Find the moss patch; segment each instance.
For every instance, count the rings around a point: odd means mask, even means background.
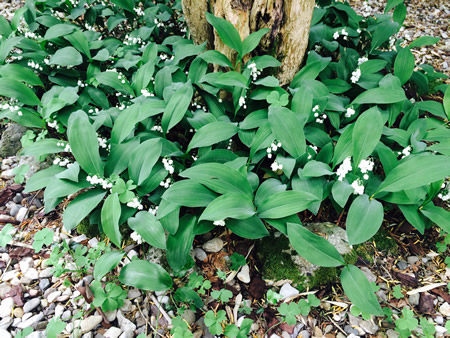
[[[78,225],[77,227],[77,231],[79,234],[83,234],[87,236],[88,238],[92,238],[100,235],[98,225],[94,224],[90,224],[89,219],[87,216],[86,218],[81,221]]]

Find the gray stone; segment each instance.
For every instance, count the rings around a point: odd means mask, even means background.
[[[25,218],[28,212],[28,208],[24,207],[21,207],[18,212],[16,216],[16,219],[20,222],[22,222]]]
[[[281,288],[279,293],[283,298],[284,299],[289,297],[294,296],[299,294],[299,292],[296,288],[292,287],[290,283],[285,283]]]
[[[33,316],[26,320],[21,322],[18,326],[19,329],[23,329],[33,325],[39,322],[43,319],[44,315],[43,313],[36,314],[38,315]]]
[[[120,309],[117,312],[117,318],[119,325],[119,326],[124,332],[124,333],[128,331],[134,332],[135,329],[136,331],[136,325],[126,318],[125,317]]]
[[[310,333],[306,330],[304,330],[300,332],[299,336],[303,338],[310,338]]]
[[[203,244],[202,248],[207,252],[211,252],[216,253],[220,251],[223,247],[224,245],[223,241],[219,238],[214,238],[210,240]]]
[[[408,267],[408,263],[403,261],[399,261],[397,264],[397,265],[400,270],[404,270]]]
[[[131,311],[132,309],[132,304],[130,300],[125,298],[124,303],[120,309],[123,313],[126,313]]]
[[[49,268],[45,268],[45,269],[40,271],[39,274],[39,278],[49,278],[53,276],[53,268],[47,267]]]
[[[119,328],[112,326],[114,327],[110,327],[104,334],[104,337],[107,338],[118,338],[122,332],[123,331]]]
[[[243,266],[238,274],[237,273],[237,278],[244,283],[248,284],[249,282],[250,284],[250,273],[248,264],[247,264]]]
[[[0,142],[0,157],[6,157],[15,155],[22,147],[21,142],[21,138],[25,133],[27,129],[20,125],[15,123],[11,123],[3,132]]]
[[[370,282],[376,282],[377,278],[372,272],[369,268],[365,267],[360,267],[361,271],[362,271],[369,281]]]
[[[39,283],[39,287],[42,292],[43,292],[49,288],[50,287],[50,283],[49,279],[45,278],[46,279],[41,279]]]
[[[62,292],[60,291],[56,291],[52,292],[52,293],[48,295],[47,299],[49,303],[51,303],[56,300],[60,295],[61,297]]]
[[[32,257],[23,257],[19,262],[19,267],[22,273],[25,274],[30,268],[34,267],[34,263]]]
[[[13,199],[13,202],[17,204],[20,204],[22,202],[23,198],[21,194],[20,193],[16,193],[16,194]]]
[[[133,338],[134,336],[134,332],[129,330],[127,330],[125,331],[121,334],[119,338]]]
[[[439,311],[443,316],[450,317],[450,304],[446,302],[439,307]]]
[[[39,274],[37,270],[33,268],[30,268],[24,275],[24,277],[29,278],[31,280],[35,280],[39,279]]]
[[[0,317],[3,318],[10,316],[12,312],[14,305],[14,301],[12,297],[8,297],[8,298],[3,299],[0,306]]]
[[[30,312],[36,308],[36,307],[40,305],[40,303],[41,303],[39,298],[34,298],[28,301],[24,304],[23,309],[24,313],[26,313]]]
[[[63,312],[61,316],[61,319],[64,321],[66,321],[70,319],[72,315],[70,310],[67,310]]]
[[[137,298],[141,296],[141,292],[137,289],[133,288],[128,291],[127,299],[128,298],[130,300]]]
[[[11,288],[11,286],[7,283],[1,283],[0,286],[0,298],[2,299],[6,298],[6,294],[10,292]]]
[[[115,320],[117,316],[117,310],[112,311],[106,312],[104,313],[109,322],[111,322]]]
[[[82,320],[80,324],[81,330],[83,333],[88,332],[92,330],[99,324],[103,321],[102,316],[98,315],[92,315],[94,316],[90,316]]]
[[[12,335],[5,329],[1,328],[0,331],[0,337],[5,338],[12,338]]]
[[[386,334],[388,338],[397,338],[399,337],[399,333],[392,329],[390,329],[386,331]]]
[[[367,333],[374,335],[378,330],[380,328],[370,320],[364,320],[362,321],[361,321],[359,326]]]
[[[413,265],[420,260],[419,259],[417,256],[410,256],[406,258],[408,259],[407,260],[410,265]]]
[[[7,317],[3,318],[0,322],[0,329],[8,329],[9,326],[13,323],[13,319],[10,317]],[[1,334],[0,336],[1,338]]]
[[[410,296],[409,297],[409,303],[414,306],[415,306],[419,305],[420,295],[420,293],[415,293],[417,294],[414,294]]]
[[[10,216],[14,217],[16,216],[18,212],[21,207],[20,205],[15,204],[13,205],[12,205],[9,214],[10,212]]]
[[[205,261],[203,260],[207,259],[207,255],[205,251],[203,249],[199,248],[196,248],[192,251],[194,251],[194,255],[196,259],[200,261]]]
[[[193,326],[193,325],[195,322],[196,317],[194,312],[192,310],[188,309],[186,309],[182,315],[182,318],[190,325],[188,326]]]

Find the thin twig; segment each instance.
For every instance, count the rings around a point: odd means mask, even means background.
[[[345,335],[347,335],[347,333],[334,321],[331,317],[327,316],[328,320],[330,320],[336,328],[337,328]]]
[[[168,321],[169,325],[172,325],[172,321],[170,317],[163,308],[162,306],[154,295],[155,294],[151,294],[150,296],[152,301],[153,301],[158,308],[161,312],[165,319]]]

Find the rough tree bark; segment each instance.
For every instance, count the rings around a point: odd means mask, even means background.
[[[205,12],[209,11],[216,16],[224,18],[235,26],[243,39],[253,32],[263,28],[269,28],[270,32],[262,39],[260,52],[269,53],[282,62],[278,77],[282,85],[290,82],[299,69],[307,47],[310,24],[315,2],[314,0],[182,0],[182,5],[188,27],[195,43],[199,44],[207,41],[208,49],[215,49],[232,58],[232,50],[223,44],[218,36],[209,25],[206,20]]]

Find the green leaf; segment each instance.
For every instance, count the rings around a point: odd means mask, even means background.
[[[226,222],[226,226],[234,233],[239,236],[243,238],[252,239],[257,239],[270,235],[266,227],[262,221],[255,215],[249,218],[243,220],[229,219]]]
[[[332,244],[325,239],[311,232],[300,224],[292,223],[287,223],[287,229],[289,241],[296,251],[303,257],[313,264],[325,267],[337,267],[346,263],[340,254]]]
[[[36,95],[32,90],[22,83],[16,80],[8,78],[0,78],[0,96],[4,96],[17,99],[20,102],[27,105],[33,106],[37,105],[41,105],[41,102]]]
[[[423,215],[420,213],[418,207],[415,205],[406,205],[398,204],[398,206],[407,221],[412,225],[422,234],[424,234],[425,227],[425,223]]]
[[[242,193],[228,193],[218,197],[213,201],[209,204],[200,217],[199,221],[203,220],[207,220],[214,221],[223,220],[227,218],[242,219],[246,219],[252,216],[256,213],[251,199],[246,195]]]
[[[177,205],[182,206],[194,208],[195,207],[205,207],[217,197],[217,194],[216,194],[201,184],[192,180],[183,180],[174,183],[170,188],[166,190],[164,194],[162,195],[162,199]]]
[[[284,316],[284,321],[289,325],[294,325],[298,321],[297,320],[296,316],[301,314],[301,310],[298,304],[294,302],[292,302],[288,304],[286,303],[282,303],[278,309],[279,313]]]
[[[445,232],[450,233],[450,212],[441,207],[434,206],[431,202],[427,204],[419,211],[434,223],[444,230]]]
[[[390,171],[378,189],[378,193],[383,191],[396,192],[411,189],[431,183],[435,182],[450,176],[450,157],[442,155],[436,155],[423,154],[419,155],[411,155],[400,161],[400,164]]]
[[[390,10],[402,3],[403,3],[403,0],[388,0],[385,9],[385,13],[389,12]]]
[[[173,282],[168,272],[159,265],[143,260],[134,260],[123,267],[120,272],[119,281],[125,285],[132,286],[136,288],[151,291],[165,291],[172,287]]]
[[[43,84],[39,77],[30,69],[24,67],[18,64],[7,64],[0,67],[0,74],[3,78],[7,78],[26,83],[33,86],[43,86]]]
[[[130,177],[137,185],[141,185],[149,176],[154,166],[158,160],[161,154],[162,148],[162,144],[159,138],[146,140],[138,146],[136,148],[131,155],[129,164],[128,168],[128,172]]]
[[[269,122],[273,132],[277,140],[281,141],[283,149],[285,149],[292,157],[297,158],[304,154],[306,150],[306,143],[302,124],[294,112],[284,107],[279,107],[269,106]]]
[[[332,194],[333,198],[338,204],[341,208],[344,208],[347,202],[349,197],[353,192],[354,190],[352,186],[345,181],[341,181],[337,180],[333,185],[332,190]]]
[[[382,204],[374,199],[370,200],[368,196],[364,194],[356,198],[350,206],[347,218],[346,229],[349,243],[352,245],[364,242],[377,233],[383,221],[384,213]]]
[[[162,116],[161,125],[164,131],[167,132],[180,122],[183,118],[191,102],[194,93],[192,85],[189,81],[176,90],[169,100]]]
[[[352,134],[353,146],[353,159],[355,166],[358,166],[361,161],[371,155],[376,146],[381,138],[384,122],[380,112],[377,108],[372,108],[360,115],[357,120]]]
[[[317,200],[317,197],[309,193],[291,190],[277,193],[269,197],[263,202],[258,206],[258,211],[259,217],[264,218],[275,218],[273,219],[281,218],[292,215],[305,210],[315,201]]]
[[[243,56],[251,52],[257,47],[261,40],[263,36],[269,32],[271,30],[268,28],[264,28],[252,33],[248,36],[244,40],[242,44],[242,56]]]
[[[187,149],[188,152],[193,148],[205,147],[216,144],[222,141],[228,140],[234,136],[238,132],[239,128],[232,123],[228,122],[217,121],[217,122],[208,123],[208,124],[202,127],[195,133],[190,142]]]
[[[311,160],[305,165],[300,175],[304,178],[319,177],[327,175],[333,175],[334,173],[329,166],[325,163],[319,161]]]
[[[111,251],[104,254],[95,262],[93,275],[95,280],[99,281],[108,273],[119,264],[123,257],[124,253],[120,251]]]
[[[402,85],[406,83],[411,77],[414,70],[415,64],[415,58],[411,51],[407,46],[399,51],[395,60],[394,67],[394,75],[400,79]]]
[[[361,311],[365,313],[379,316],[383,316],[383,312],[380,306],[369,282],[363,272],[353,265],[348,265],[342,269],[341,276],[341,282],[345,293],[352,303],[358,307]]]
[[[433,45],[440,41],[440,37],[422,36],[419,37],[412,42],[410,43],[409,48],[416,48],[431,45]]]
[[[15,228],[10,224],[6,224],[3,228],[0,233],[0,247],[4,248],[8,244],[10,243],[12,239],[12,235],[11,234]]]
[[[223,322],[227,319],[225,310],[219,310],[216,315],[213,311],[209,310],[205,315],[204,320],[205,325],[207,326],[209,330],[212,335],[220,335],[223,333],[222,322]]]
[[[46,336],[49,338],[55,338],[63,331],[66,326],[66,323],[62,321],[59,317],[53,317],[48,323],[46,329],[45,328]]]
[[[209,23],[215,28],[222,42],[228,46],[236,51],[242,56],[242,50],[243,48],[241,39],[239,33],[233,25],[225,19],[217,17],[209,13],[206,13],[206,18]]]
[[[397,32],[399,25],[398,23],[390,21],[391,20],[386,20],[377,25],[376,29],[373,35],[370,52],[372,52],[378,47],[388,40],[390,36]]]
[[[233,67],[231,61],[223,54],[218,51],[214,50],[208,50],[198,56],[201,58],[206,62],[216,64],[223,67],[228,67],[232,69]]]
[[[355,124],[350,124],[345,130],[339,138],[335,148],[333,159],[333,167],[340,163],[346,158],[352,155],[353,143],[352,136],[353,138],[353,132]]]
[[[166,249],[166,239],[164,229],[161,224],[156,218],[156,217],[147,211],[139,211],[135,216],[128,219],[128,224],[131,229],[135,231],[149,244],[154,247],[161,249]]]
[[[42,248],[44,245],[48,246],[53,243],[53,239],[54,233],[48,228],[43,228],[43,229],[34,234],[34,240],[32,246],[36,253],[40,252]]]
[[[102,72],[95,74],[95,79],[100,83],[107,86],[112,88],[115,90],[125,94],[134,96],[135,94],[132,88],[126,79],[125,79],[123,84],[121,79],[120,81],[118,78],[117,72],[109,71],[104,71],[106,72]]]
[[[122,238],[119,227],[119,221],[121,213],[121,207],[117,192],[113,194],[109,195],[105,201],[101,210],[101,220],[102,228],[105,233],[111,241],[113,243],[119,248],[121,248],[121,244]]]
[[[195,236],[194,229],[197,224],[196,217],[190,215],[186,215],[180,219],[180,225],[175,235],[169,235],[167,241],[167,259],[169,264],[175,271],[179,271],[183,269],[187,262],[189,256],[189,252],[192,248],[193,241]]]
[[[45,187],[54,181],[54,176],[63,171],[65,169],[58,166],[52,166],[48,168],[39,171],[32,176],[27,181],[24,192],[28,193],[29,192],[36,191]]]
[[[378,87],[380,88],[375,88],[365,91],[358,96],[351,104],[390,104],[406,100],[406,97],[404,91],[401,87],[395,88],[388,88]]]
[[[49,40],[53,39],[70,34],[77,28],[75,25],[65,24],[55,24],[57,25],[52,25],[46,32],[44,36],[44,40]]]
[[[68,67],[79,65],[83,62],[83,59],[80,53],[74,48],[69,46],[70,47],[65,47],[61,49],[58,49],[54,55],[50,58],[50,64],[53,65],[58,65]]]
[[[84,54],[89,58],[91,58],[91,55],[88,41],[85,34],[79,30],[77,30],[70,35],[66,35],[65,37],[72,45],[74,47],[78,50]]]
[[[93,211],[102,200],[106,193],[103,189],[93,189],[77,196],[66,208],[63,215],[63,220],[64,228],[68,230],[72,230],[74,228],[87,216]]]
[[[89,121],[88,116],[82,111],[76,111],[70,115],[68,127],[68,138],[73,155],[83,170],[90,174],[94,174],[103,175],[104,167],[99,152],[99,145],[96,131]]]
[[[110,1],[119,7],[127,10],[132,13],[134,13],[134,1],[132,0],[112,0]]]
[[[247,84],[248,80],[243,75],[238,72],[233,71],[229,71],[220,75],[215,82],[215,84],[226,86],[244,88],[248,88]]]
[[[445,112],[448,118],[450,119],[450,86],[448,85],[447,84],[447,88],[444,95],[443,104]]]

